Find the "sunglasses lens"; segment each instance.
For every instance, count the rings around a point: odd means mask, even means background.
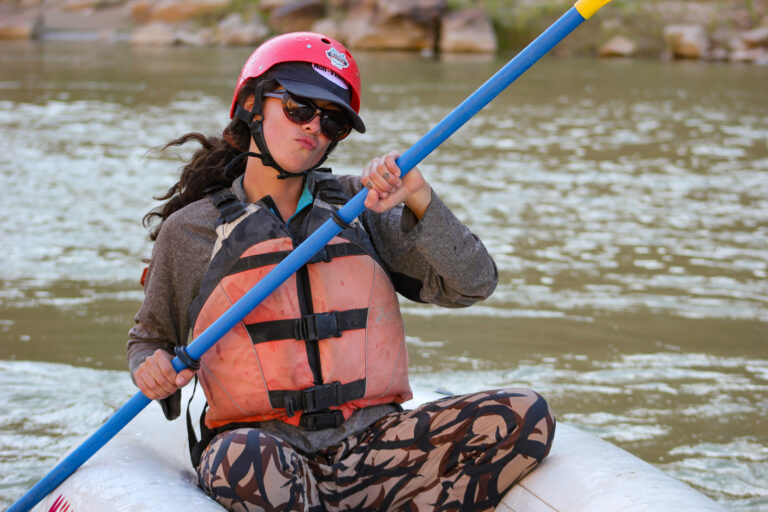
[[[312,105],[307,104],[290,95],[285,95],[283,102],[285,114],[294,122],[300,124],[307,123],[315,116],[316,108]]]
[[[351,126],[349,121],[342,114],[329,111],[324,111],[321,120],[321,129],[328,138],[334,140],[340,140],[346,137],[351,132]]]

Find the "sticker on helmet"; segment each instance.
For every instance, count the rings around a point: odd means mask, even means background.
[[[316,64],[312,64],[312,68],[319,74],[323,76],[323,77],[337,86],[344,89],[348,89],[348,87],[341,76],[331,70]]]
[[[344,69],[350,66],[347,60],[346,55],[340,52],[334,48],[330,48],[330,49],[326,51],[326,55],[334,66],[340,69]]]

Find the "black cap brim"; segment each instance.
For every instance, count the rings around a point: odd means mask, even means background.
[[[366,130],[363,120],[349,104],[350,91],[328,79],[314,69],[311,64],[297,62],[281,64],[271,69],[268,76],[276,81],[289,92],[295,95],[307,98],[329,101],[342,108],[351,120],[353,128],[363,134]]]

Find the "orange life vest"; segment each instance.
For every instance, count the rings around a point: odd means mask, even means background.
[[[198,374],[209,405],[205,418],[208,429],[233,423],[281,420],[313,430],[337,426],[358,408],[385,403],[401,403],[411,398],[407,369],[408,362],[402,318],[392,281],[383,267],[362,225],[356,220],[336,237],[307,264],[280,286],[202,357]],[[190,309],[195,338],[269,272],[301,241],[264,203],[242,204],[226,190],[210,196],[222,214],[217,227],[218,239],[200,293]],[[301,226],[301,232],[310,234],[335,211],[328,198],[337,198],[341,191],[333,178],[329,176],[321,181],[314,201]]]

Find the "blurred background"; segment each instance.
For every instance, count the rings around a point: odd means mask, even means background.
[[[402,301],[415,384],[458,392],[497,386],[530,386],[545,395],[560,419],[623,447],[735,511],[768,511],[768,26],[766,1],[631,1],[613,0],[419,165],[438,194],[486,244],[500,269],[500,284],[491,299],[465,310],[448,310]],[[125,367],[124,344],[143,295],[138,280],[152,248],[140,219],[174,181],[194,145],[160,153],[163,143],[189,131],[218,134],[226,124],[235,78],[252,49],[271,34],[313,28],[345,41],[352,49],[363,75],[362,114],[369,131],[346,139],[328,161],[337,174],[357,174],[368,159],[392,148],[407,149],[571,5],[552,1],[422,1],[70,0],[0,0],[0,423],[0,505],[10,505],[135,392]]]
[[[426,54],[451,53],[506,53],[522,48],[573,4],[561,0],[150,0],[0,0],[0,40],[60,39],[91,39],[103,42],[126,41],[139,45],[164,46],[176,45],[195,46],[219,45],[232,46],[254,46],[272,34],[303,30],[314,30],[338,39],[354,50],[388,50],[417,51]],[[560,55],[599,55],[605,57],[683,58],[768,64],[768,7],[765,0],[613,0],[609,11],[590,23],[590,29],[573,34],[554,51]]]

